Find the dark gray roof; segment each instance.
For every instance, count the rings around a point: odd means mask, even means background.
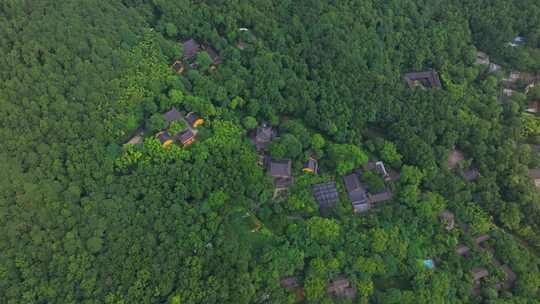
[[[470,248],[464,245],[459,245],[456,249],[456,253],[463,256],[468,254],[470,250]]]
[[[269,168],[268,172],[270,176],[277,178],[289,178],[292,176],[291,173],[291,164],[292,164],[291,160],[271,160],[269,164]]]
[[[196,114],[197,113],[191,112],[187,114],[185,118],[188,123],[191,127],[194,127],[195,122],[201,117]]]
[[[473,168],[471,169],[465,170],[462,175],[465,180],[471,181],[477,179],[480,175],[480,173],[477,169]]]
[[[164,131],[157,133],[156,137],[162,144],[171,139],[172,139],[168,132]]]
[[[172,107],[169,111],[163,114],[163,117],[165,121],[170,122],[177,121],[181,119],[182,118],[182,114],[174,107]]]
[[[418,72],[414,72],[405,74],[405,77],[408,83],[411,88],[414,87],[416,82],[420,82],[423,84],[427,85],[432,88],[439,88],[442,86],[439,78],[438,73],[433,70],[428,70],[430,71]]]
[[[540,153],[540,145],[536,145],[532,144],[530,145],[529,146],[529,147],[532,153]]]
[[[195,137],[195,133],[190,129],[189,128],[175,135],[175,138],[181,142],[183,144],[187,142]]]
[[[262,126],[261,127],[257,127],[254,139],[253,140],[257,149],[258,150],[262,150],[266,149],[269,144],[272,140],[275,134],[271,126]]]
[[[390,200],[392,199],[392,192],[387,188],[384,189],[384,190],[378,193],[374,194],[369,194],[368,197],[368,201],[373,204]]]
[[[199,52],[200,48],[200,44],[196,41],[194,39],[190,39],[183,43],[183,55],[184,59],[190,59],[194,57]]]
[[[317,160],[313,158],[309,158],[304,165],[305,170],[306,169],[309,169],[316,173],[318,172],[318,164]]]
[[[487,234],[482,234],[484,235],[480,235],[475,238],[475,242],[478,244],[479,244],[485,241],[490,239],[491,237]]]
[[[489,274],[488,270],[482,267],[476,267],[472,269],[473,280],[476,281],[477,281],[489,275]]]
[[[360,182],[357,175],[354,173],[342,177],[348,194],[348,196],[352,203],[354,205],[366,203],[367,201],[366,191]]]
[[[339,200],[339,195],[336,186],[336,182],[326,182],[328,183],[317,184],[312,186],[313,195],[319,204],[321,209],[328,208],[334,206]]]
[[[280,284],[283,288],[290,289],[294,289],[300,286],[299,285],[297,278],[292,276],[290,277],[285,277],[280,280]]]
[[[218,65],[221,63],[221,59],[218,52],[213,48],[214,47],[209,46],[206,49],[206,51],[209,55],[212,60],[214,65]]]

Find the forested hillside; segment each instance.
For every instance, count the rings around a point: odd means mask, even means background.
[[[472,0],[233,1],[147,0],[97,1],[93,0],[0,1],[0,289],[0,303],[528,303],[540,303],[540,113],[540,2],[533,0]]]

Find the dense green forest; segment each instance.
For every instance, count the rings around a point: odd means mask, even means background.
[[[540,100],[540,86],[534,86],[540,73],[540,3],[536,0],[366,0],[334,1],[312,0],[281,1],[139,0],[106,1],[88,0],[0,1],[0,303],[434,303],[540,303],[540,193],[531,174],[540,167],[540,114],[530,107]],[[392,197],[363,213],[354,212],[346,178],[352,174],[366,186],[370,197],[386,188]],[[409,87],[404,74],[431,70],[440,78],[441,88]],[[267,160],[290,160],[289,185],[279,192]],[[336,201],[330,208],[322,208],[312,186],[335,181]],[[275,134],[264,153],[251,140],[265,125]],[[171,146],[155,134],[174,133],[192,131],[194,136]],[[383,161],[392,178],[385,179],[366,167],[374,160]],[[162,114],[175,107],[185,120],[169,124]],[[197,55],[186,57],[188,38],[202,45]],[[478,64],[478,50],[487,54],[494,65]],[[318,170],[304,170],[307,160],[317,160]],[[190,123],[187,113],[200,115],[200,125]],[[141,143],[125,144],[135,135],[142,133]]]

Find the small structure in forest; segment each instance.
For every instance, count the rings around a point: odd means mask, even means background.
[[[456,168],[458,164],[466,160],[465,154],[461,151],[457,149],[453,148],[448,157],[447,166],[449,170],[452,170]],[[480,176],[480,172],[476,168],[472,167],[467,167],[469,168],[463,168],[461,175],[464,179],[468,181],[472,181],[476,179]]]
[[[443,210],[439,215],[439,219],[444,223],[445,227],[446,230],[448,231],[452,230],[455,226],[455,215],[451,212],[447,210]]]
[[[540,169],[530,169],[529,171],[529,175],[533,180],[537,188],[540,188]]]
[[[537,100],[532,100],[534,101],[529,101],[527,106],[525,110],[528,113],[534,114],[538,113],[539,107],[540,102]]]
[[[486,53],[479,51],[476,52],[476,57],[475,64],[478,65],[488,65],[490,64],[490,60],[489,56]]]
[[[333,207],[339,200],[339,195],[336,186],[336,182],[328,182],[326,183],[316,184],[312,186],[313,195],[319,204],[319,209],[325,209]]]
[[[143,138],[144,134],[148,131],[142,126],[140,126],[133,132],[131,137],[130,138],[126,143],[125,141],[125,145],[135,145],[142,144],[143,142]]]
[[[474,239],[476,244],[479,245],[483,242],[490,239],[491,237],[487,234],[483,234],[478,236]]]
[[[433,269],[435,268],[435,264],[433,260],[434,259],[426,259],[422,261],[423,266],[428,269]]]
[[[526,41],[525,37],[518,35],[510,42],[508,42],[508,45],[511,47],[516,47],[524,44]]]
[[[247,44],[253,43],[256,41],[256,37],[252,32],[252,31],[247,28],[239,28],[239,37],[237,41],[236,46],[239,50],[243,50],[249,45]]]
[[[201,45],[195,40],[191,38],[189,39],[183,43],[183,59],[185,60],[189,60],[194,58],[201,49]]]
[[[497,72],[501,70],[501,66],[497,64],[492,62],[492,63],[489,64],[489,69],[487,70],[491,73]]]
[[[387,171],[383,162],[381,161],[369,161],[366,165],[362,166],[365,171],[374,171],[378,173],[385,181],[390,181],[391,178],[389,173]]]
[[[391,191],[391,190],[386,187],[383,190],[377,193],[373,194],[369,193],[367,194],[368,198],[368,201],[371,205],[387,201],[392,199],[393,195]]]
[[[463,245],[459,245],[456,249],[456,253],[459,255],[464,256],[468,256],[470,252],[470,248],[467,246]]]
[[[162,131],[156,134],[156,138],[160,141],[161,144],[164,148],[169,146],[174,143],[174,139],[172,136],[171,137],[167,131]]]
[[[185,117],[186,122],[193,128],[196,128],[203,124],[204,124],[204,119],[203,119],[195,113],[193,112],[189,112]]]
[[[182,119],[182,114],[175,108],[177,107],[172,107],[171,109],[163,114],[163,119],[169,124],[173,122],[178,121]]]
[[[459,162],[463,161],[465,158],[464,153],[459,150],[454,148],[451,152],[448,158],[447,166],[449,170],[451,170],[455,168]]]
[[[487,269],[482,267],[476,267],[471,270],[472,277],[473,275],[473,280],[474,282],[478,282],[489,275],[489,273]]]
[[[414,88],[418,87],[425,88],[441,88],[442,85],[437,72],[433,70],[421,72],[414,72],[405,74],[405,78],[410,88]]]
[[[517,278],[517,276],[513,271],[508,265],[505,264],[499,267],[504,272],[505,276],[505,278],[502,282],[496,283],[495,288],[500,290],[501,289],[506,290],[511,289],[513,285]]]
[[[312,157],[310,157],[305,163],[303,168],[303,172],[308,173],[318,174],[318,164],[317,160]]]
[[[181,144],[185,147],[192,144],[195,140],[196,134],[192,129],[188,128],[187,129],[177,134],[175,137]]]
[[[265,124],[261,125],[263,126],[258,126],[252,139],[256,147],[257,151],[265,151],[275,136],[276,135],[272,127]]]
[[[340,276],[327,285],[327,293],[333,296],[346,298],[349,299],[354,299],[356,296],[356,289],[352,287],[350,287],[350,283],[348,279],[344,276]]]
[[[207,52],[210,57],[212,61],[212,67],[214,68],[218,65],[222,63],[221,58],[219,55],[218,51],[216,50],[211,46],[207,46],[205,49],[206,53]]]
[[[273,160],[273,159],[269,161],[268,174],[274,178],[275,186],[277,190],[284,189],[288,187],[293,181],[292,172],[291,170],[292,164],[291,160],[288,159],[284,160]]]
[[[178,74],[182,74],[184,72],[185,68],[181,60],[175,60],[171,66],[174,71]]]
[[[285,277],[280,280],[280,283],[281,287],[286,289],[290,291],[292,291],[299,287],[300,286],[296,277],[292,276],[288,276],[290,277]]]
[[[368,201],[367,194],[365,189],[360,182],[358,178],[357,174],[353,173],[343,177],[343,179],[347,193],[353,207],[354,211],[360,213],[368,211],[370,209],[370,205]]]

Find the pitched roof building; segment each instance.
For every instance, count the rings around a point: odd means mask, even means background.
[[[442,86],[437,72],[433,70],[421,72],[414,72],[405,74],[405,78],[407,82],[411,88],[419,87],[428,88],[441,88]]]
[[[368,193],[368,201],[370,204],[374,204],[387,201],[392,199],[393,195],[389,188],[384,188],[383,191],[374,194]]]
[[[194,112],[189,112],[186,116],[185,118],[188,123],[192,128],[196,128],[201,125],[204,124],[204,120]]]
[[[489,275],[489,274],[488,270],[482,267],[476,267],[471,270],[471,271],[473,278],[474,281],[476,282]]]
[[[342,177],[350,200],[355,211],[356,212],[364,212],[370,209],[370,205],[368,201],[366,191],[360,182],[357,175],[354,173]]]
[[[262,125],[264,126],[257,127],[255,135],[253,139],[255,145],[257,150],[259,151],[266,150],[268,146],[272,140],[275,136],[275,132],[271,126]]]
[[[354,299],[356,296],[356,289],[352,287],[350,287],[350,283],[346,277],[342,276],[340,276],[333,281],[327,285],[327,293],[334,296],[338,297],[342,297],[350,299]]]
[[[451,212],[447,210],[443,210],[439,215],[440,220],[441,219],[445,225],[445,229],[449,231],[453,229],[455,225],[455,215]]]
[[[485,241],[490,239],[491,237],[487,234],[483,234],[478,236],[475,238],[475,243],[479,245],[481,243]]]
[[[454,169],[457,165],[457,164],[465,159],[464,153],[457,149],[453,149],[450,154],[448,158],[447,166],[449,170]]]
[[[166,131],[162,131],[156,134],[156,138],[159,140],[162,146],[163,147],[167,147],[174,143],[174,138],[170,136],[168,132]]]
[[[463,256],[467,256],[469,253],[470,252],[470,248],[464,245],[459,245],[456,249],[456,253],[459,255]]]
[[[215,66],[219,65],[222,62],[218,52],[212,47],[211,46],[207,46],[205,50],[208,54],[212,60],[212,64]]]
[[[163,117],[166,122],[169,123],[183,119],[182,118],[182,114],[174,107],[173,106],[170,110],[163,114]]]
[[[463,178],[468,181],[472,181],[476,179],[480,176],[480,172],[478,170],[474,168],[469,168],[471,169],[465,170],[462,174]]]
[[[475,64],[478,65],[488,65],[490,64],[490,60],[488,55],[486,53],[479,51],[477,51],[476,56]]]
[[[313,194],[318,203],[319,203],[320,209],[324,209],[332,207],[339,201],[339,195],[336,186],[336,182],[329,182],[313,185],[312,188]]]
[[[182,74],[184,70],[185,69],[183,64],[180,60],[176,60],[172,65],[173,70],[177,73],[180,74]]]
[[[195,141],[196,133],[194,132],[189,128],[177,134],[175,137],[178,141],[182,143],[183,146],[187,146],[191,144]]]
[[[274,178],[276,189],[282,189],[288,187],[292,182],[292,173],[291,168],[292,164],[291,160],[270,160],[268,167],[268,174]]]
[[[311,157],[305,162],[303,172],[317,174],[318,172],[318,164],[317,160]]]
[[[194,58],[201,48],[200,44],[195,40],[193,39],[189,39],[183,43],[183,57],[186,61],[187,60]]]

